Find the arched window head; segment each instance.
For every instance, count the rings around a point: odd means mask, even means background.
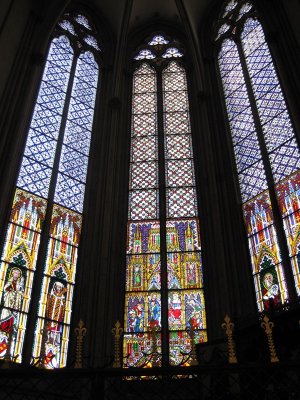
[[[251,2],[238,0],[226,2],[215,30],[215,38],[218,48],[218,62],[232,143],[234,151],[244,218],[247,232],[258,310],[261,311],[279,307],[295,296],[295,292],[300,295],[299,259],[300,205],[300,156],[298,143],[289,111],[262,25]]]
[[[126,291],[124,321],[124,363],[125,367],[173,365],[190,365],[194,362],[192,350],[194,336],[197,343],[207,341],[205,308],[197,198],[195,182],[189,100],[186,72],[183,66],[177,60],[183,58],[184,53],[178,43],[162,34],[155,34],[137,50],[134,60],[135,70],[133,74],[131,127],[131,142],[126,275]]]
[[[0,295],[1,299],[0,318],[0,359],[5,357],[21,363],[24,339],[28,331],[28,313],[37,310],[35,321],[35,333],[32,339],[32,362],[48,368],[64,367],[66,364],[73,296],[76,274],[78,251],[82,221],[82,216],[95,104],[99,79],[99,46],[96,32],[87,18],[80,14],[68,13],[59,21],[50,44],[37,98],[34,108],[19,172],[2,257],[0,280]]]
[[[155,60],[156,63],[161,63],[163,58],[180,58],[184,55],[178,42],[174,40],[168,39],[162,34],[156,34],[149,39],[145,44],[138,49],[137,53],[134,58],[136,60]]]

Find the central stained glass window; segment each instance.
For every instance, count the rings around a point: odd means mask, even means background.
[[[192,345],[190,331],[194,332],[196,343],[207,341],[206,322],[197,197],[195,184],[190,117],[186,72],[183,65],[184,52],[171,40],[160,34],[151,37],[144,47],[139,50],[134,58],[137,65],[133,77],[132,100],[130,170],[127,244],[126,289],[124,324],[124,367],[174,365],[189,365]]]

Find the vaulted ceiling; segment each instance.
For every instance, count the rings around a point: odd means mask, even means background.
[[[128,33],[129,32],[146,23],[153,22],[161,20],[171,22],[182,27],[187,19],[192,30],[196,32],[200,25],[202,18],[204,18],[206,11],[214,5],[223,3],[221,0],[87,0],[87,3],[93,4],[101,13],[107,21],[113,30],[117,38],[126,24]]]

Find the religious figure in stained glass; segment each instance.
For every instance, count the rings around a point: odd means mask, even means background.
[[[171,327],[178,325],[180,326],[182,323],[182,303],[181,298],[178,293],[179,292],[173,292],[169,297],[169,323]]]
[[[59,358],[61,342],[61,334],[62,336],[64,318],[66,305],[66,294],[67,290],[65,286],[62,282],[55,280],[49,293],[47,297],[46,310],[46,327],[43,329],[46,329],[46,335],[43,335],[43,338],[45,338],[45,342],[43,344],[45,357],[44,364],[49,367],[55,367],[59,366]]]
[[[48,321],[47,325],[47,329],[49,334],[48,337],[48,342],[54,345],[60,344],[61,324],[63,322],[65,310],[65,295],[67,290],[62,282],[56,281],[53,284],[50,294],[48,297],[46,308],[46,317]]]
[[[267,310],[281,303],[280,292],[277,274],[271,259],[270,258],[264,257],[263,263],[261,265],[261,269],[260,278],[261,286],[263,301],[266,311]]]
[[[149,308],[149,314],[150,312],[149,320],[151,325],[155,328],[160,327],[161,323],[161,311],[160,304],[157,298],[157,294],[155,293],[154,293],[150,295]]]
[[[24,278],[21,269],[16,267],[12,267],[9,272],[7,281],[4,286],[3,291],[3,298],[0,317],[0,356],[4,354],[7,348],[7,343],[9,336],[13,337],[17,331],[19,320],[20,311],[22,308],[22,303],[25,289],[24,284]],[[12,330],[12,336],[10,334]]]

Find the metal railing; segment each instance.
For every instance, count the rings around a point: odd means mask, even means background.
[[[86,400],[102,399],[107,400],[123,399],[134,400],[182,400],[272,400],[300,400],[300,362],[294,363],[259,364],[247,365],[236,364],[220,366],[195,366],[191,367],[141,368],[77,369],[43,370],[32,367],[0,370],[0,400],[55,400],[59,399]]]

